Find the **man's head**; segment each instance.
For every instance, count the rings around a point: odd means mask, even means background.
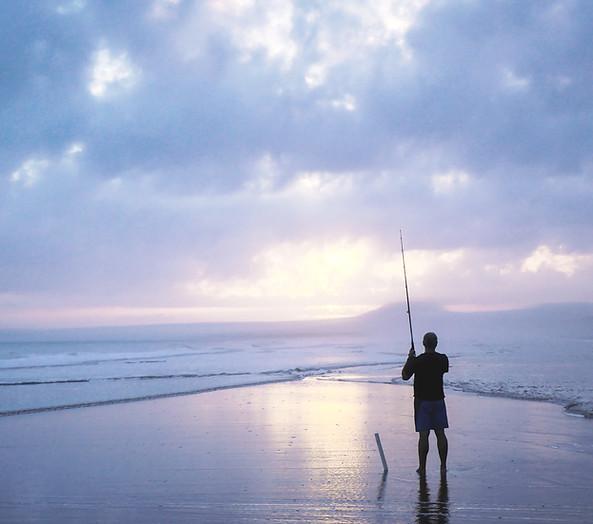
[[[423,339],[423,343],[424,347],[428,350],[433,350],[437,347],[438,341],[436,334],[432,332],[429,332],[424,335]]]

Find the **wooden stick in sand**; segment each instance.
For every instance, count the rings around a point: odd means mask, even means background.
[[[375,437],[379,451],[381,459],[383,464],[385,474],[388,470],[388,466],[387,463],[382,446],[380,438],[378,433],[375,433]]]

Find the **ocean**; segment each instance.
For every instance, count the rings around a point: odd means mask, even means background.
[[[313,322],[198,324],[57,330],[0,330],[0,415],[11,415],[205,392],[218,389],[297,380],[313,376],[323,380],[378,382],[406,385],[400,375],[410,344],[406,310],[402,305],[392,305],[356,318]],[[549,402],[562,405],[568,414],[593,418],[593,304],[565,304],[514,311],[481,313],[452,313],[421,304],[412,308],[417,353],[420,349],[423,331],[435,331],[439,337],[438,351],[446,353],[450,360],[450,371],[445,377],[445,389],[483,395]]]

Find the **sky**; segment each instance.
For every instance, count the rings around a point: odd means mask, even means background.
[[[457,311],[516,309],[544,303],[593,302],[593,2],[573,0],[149,0],[145,1],[41,0],[33,2],[5,2],[0,17],[0,327],[55,327],[217,321],[292,320],[354,315],[405,299],[400,238],[403,233],[410,300]]]

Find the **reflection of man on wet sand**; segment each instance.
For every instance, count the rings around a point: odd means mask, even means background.
[[[448,492],[447,479],[445,474],[442,474],[436,501],[431,501],[431,497],[426,478],[426,476],[421,475],[418,494],[417,515],[417,524],[432,523],[447,524],[449,521],[450,506]]]
[[[448,448],[448,443],[445,433],[448,423],[446,408],[444,399],[443,374],[450,370],[447,355],[435,352],[438,341],[436,334],[429,332],[424,335],[423,342],[425,350],[421,355],[416,356],[413,348],[411,348],[406,362],[402,370],[402,379],[409,380],[414,374],[414,409],[416,430],[419,434],[418,448],[419,462],[418,474],[424,475],[426,471],[426,462],[429,449],[429,438],[430,430],[434,431],[437,438],[437,444],[441,465],[441,472],[445,472]]]

